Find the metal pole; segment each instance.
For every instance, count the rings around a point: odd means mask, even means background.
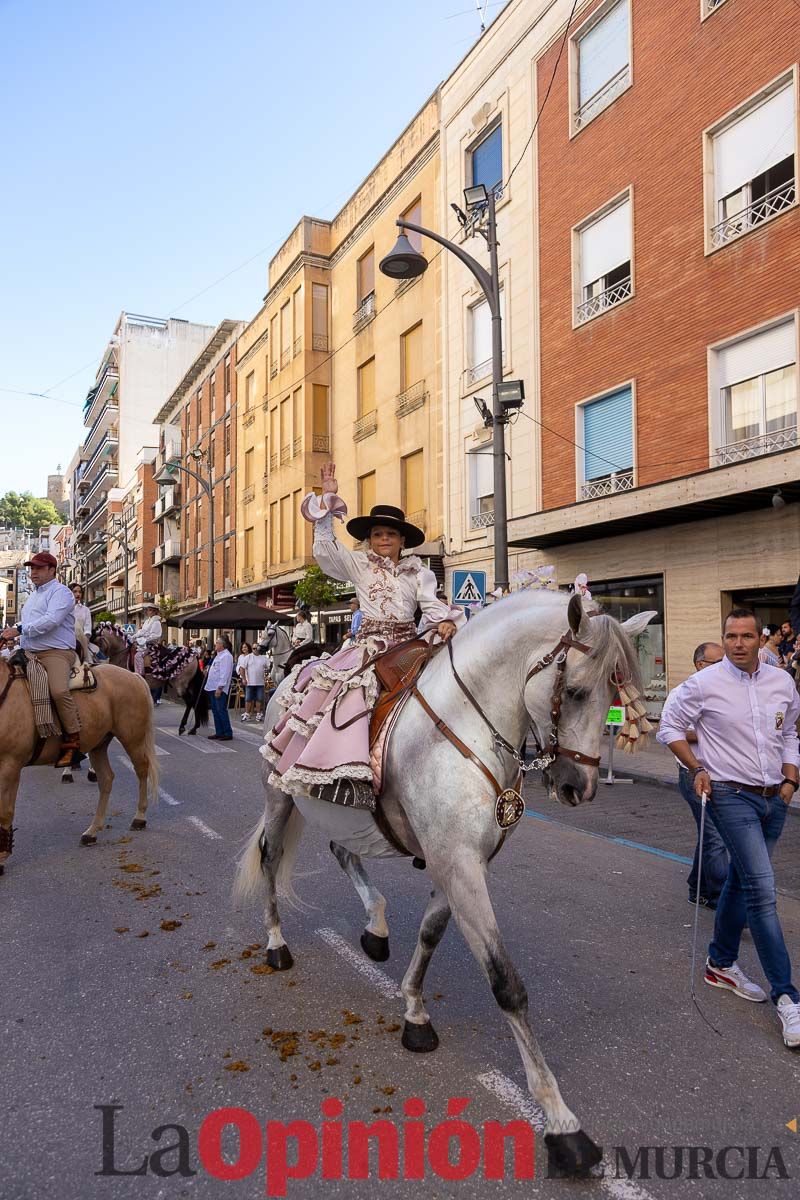
[[[215,532],[213,498],[213,472],[214,466],[209,448],[207,464],[209,477],[207,489],[209,508],[209,530],[210,548],[209,571],[209,600],[213,606],[215,599]]]
[[[490,258],[490,273],[495,302],[492,308],[492,403],[493,427],[494,546],[495,587],[507,592],[509,585],[505,435],[504,413],[499,402],[499,387],[503,377],[502,331],[496,222],[496,194],[491,190],[488,197],[488,242]]]
[[[129,622],[129,595],[128,572],[129,563],[128,550],[127,534],[124,530],[122,533],[122,542],[124,565],[124,623],[126,626]]]

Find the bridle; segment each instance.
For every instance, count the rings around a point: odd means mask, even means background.
[[[590,647],[576,640],[571,631],[567,631],[553,648],[538,661],[527,673],[523,687],[523,695],[529,681],[552,664],[557,665],[550,705],[551,729],[545,745],[541,744],[533,722],[529,722],[529,731],[536,745],[536,754],[528,764],[518,749],[510,744],[492,724],[456,670],[451,640],[447,642],[447,646],[452,672],[458,686],[490,731],[497,751],[502,750],[510,755],[523,775],[531,770],[545,769],[553,764],[558,756],[566,757],[571,761],[598,768],[601,756],[591,756],[561,745],[558,736],[558,729],[562,706],[567,654],[571,648],[586,654],[590,653]]]

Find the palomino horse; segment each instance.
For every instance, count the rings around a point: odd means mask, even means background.
[[[188,733],[195,734],[198,727],[207,725],[209,713],[208,695],[203,689],[203,673],[196,655],[186,647],[174,652],[174,673],[171,678],[162,678],[147,671],[148,656],[145,660],[145,680],[150,689],[165,688],[168,694],[172,694],[186,705],[178,729],[179,735],[184,733],[190,714],[194,713],[194,724]],[[97,627],[95,634],[96,643],[114,665],[133,670],[132,641],[123,629],[110,623],[104,622]]]
[[[389,956],[384,898],[370,882],[358,855],[389,857],[394,849],[380,831],[388,823],[392,840],[425,861],[433,884],[414,954],[401,986],[406,1005],[403,1046],[416,1051],[435,1050],[438,1042],[423,1001],[423,979],[452,913],[516,1039],[532,1096],[545,1112],[550,1161],[559,1173],[585,1174],[600,1160],[600,1152],[564,1101],[528,1022],[526,989],[502,941],[487,885],[487,864],[503,843],[503,799],[511,800],[513,815],[521,816],[521,803],[505,790],[519,787],[521,759],[518,751],[530,730],[538,746],[535,766],[546,766],[560,801],[573,805],[593,799],[597,785],[602,733],[616,678],[639,684],[638,661],[629,634],[609,615],[586,616],[578,596],[530,590],[518,592],[477,615],[451,642],[453,655],[440,651],[420,677],[418,694],[412,694],[396,719],[386,758],[380,829],[369,811],[341,807],[307,797],[290,797],[267,782],[270,767],[264,766],[266,809],[240,860],[234,892],[239,900],[266,889],[265,924],[269,930],[268,961],[276,969],[288,969],[293,961],[282,935],[276,894],[292,896],[291,877],[304,817],[328,831],[332,851],[358,891],[369,919],[360,943],[369,956],[381,961]],[[265,739],[282,710],[274,697],[265,720]],[[637,633],[655,614],[630,619],[628,628]]]
[[[158,789],[158,768],[152,721],[153,707],[146,684],[135,675],[108,664],[100,664],[93,668],[97,682],[96,690],[74,692],[81,723],[81,750],[87,752],[99,785],[100,795],[94,818],[80,839],[82,845],[94,844],[103,826],[114,777],[108,756],[108,746],[116,736],[131,760],[138,780],[138,804],[130,829],[145,829],[149,787],[154,798]],[[60,752],[60,737],[50,737],[39,747],[32,704],[26,682],[4,661],[0,661],[0,875],[13,846],[12,826],[21,770],[26,766],[55,764]]]

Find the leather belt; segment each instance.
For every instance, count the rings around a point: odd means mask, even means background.
[[[742,790],[747,791],[765,798],[771,798],[779,793],[781,785],[754,785],[739,781],[729,780],[716,781],[725,786],[733,787]]]

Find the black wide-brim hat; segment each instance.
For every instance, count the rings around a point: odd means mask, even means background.
[[[405,520],[405,514],[402,509],[387,505],[377,505],[372,508],[369,515],[354,518],[347,523],[346,530],[357,540],[363,540],[367,538],[372,529],[378,526],[386,526],[396,530],[405,538],[405,548],[413,548],[425,543],[425,535],[423,531]]]

